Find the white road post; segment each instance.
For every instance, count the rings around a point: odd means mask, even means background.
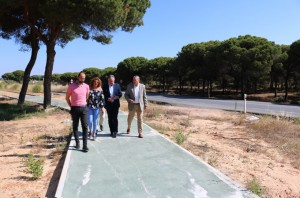
[[[247,107],[246,102],[247,104],[247,100],[246,97],[247,99],[247,94],[244,94],[244,112],[246,115],[247,111]]]

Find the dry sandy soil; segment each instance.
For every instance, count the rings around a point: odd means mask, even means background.
[[[56,111],[45,113],[18,120],[6,121],[0,121],[0,198],[20,197],[24,198],[47,197],[54,197],[64,159],[64,154],[63,149],[67,143],[60,138],[69,134],[70,117],[68,112],[63,111]],[[44,161],[43,169],[43,173],[40,179],[34,180],[32,174],[29,172],[25,162],[27,160],[30,153]],[[1,103],[7,103],[7,102],[16,104],[16,100],[4,100],[0,93]]]
[[[150,105],[144,116],[145,122],[163,134],[168,138],[176,142],[175,133],[180,132],[184,133],[188,139],[181,145],[197,156],[222,172],[241,185],[247,186],[247,183],[255,178],[264,190],[262,197],[273,197],[300,198],[300,162],[299,158],[300,154],[300,125],[293,124],[293,121],[282,120],[278,120],[271,118],[263,118],[258,121],[244,121],[245,115],[235,112],[231,112],[216,110],[198,109],[150,104]],[[33,118],[28,120],[1,122],[1,134],[5,134],[4,146],[0,145],[1,158],[0,169],[0,184],[1,194],[4,192],[7,197],[24,197],[24,193],[31,195],[27,197],[44,197],[49,187],[49,180],[51,179],[57,163],[47,159],[44,173],[41,179],[36,181],[30,180],[30,176],[26,171],[24,164],[24,154],[28,154],[32,149],[23,146],[32,144],[30,138],[52,131],[56,132],[62,130],[66,127],[62,120],[70,119],[66,112],[59,116],[53,115],[43,118],[39,118],[39,124]],[[21,133],[29,139],[21,145],[20,140]],[[122,99],[121,110],[127,110],[126,102]],[[54,95],[53,98],[58,98],[63,99],[63,96]],[[41,150],[40,154],[45,156],[48,154]],[[54,126],[53,123],[61,123]],[[49,129],[49,125],[54,128]],[[276,140],[275,136],[280,136]],[[33,128],[32,123],[35,124]]]

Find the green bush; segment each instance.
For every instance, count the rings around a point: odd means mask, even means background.
[[[37,84],[33,86],[32,91],[34,93],[41,93],[42,91],[42,86],[38,84]]]
[[[300,125],[300,118],[295,118],[294,120],[294,124]]]
[[[259,196],[263,196],[262,195],[265,191],[265,190],[260,184],[254,176],[252,180],[247,182],[247,188],[254,193]]]
[[[26,164],[29,172],[32,174],[34,179],[37,179],[41,177],[43,172],[43,167],[44,161],[40,159],[36,159],[32,154],[29,154],[28,157],[27,161],[26,159]]]
[[[285,100],[283,96],[280,96],[273,98],[273,102],[281,103],[286,101]]]
[[[179,131],[177,132],[176,132],[174,136],[177,144],[181,145],[187,138],[188,135],[182,132],[183,131]]]

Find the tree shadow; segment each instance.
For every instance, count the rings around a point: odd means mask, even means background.
[[[34,113],[41,112],[41,110],[40,105],[32,105],[34,104],[29,105],[17,106],[17,104],[1,103],[0,104],[0,121],[8,121],[28,116],[28,114],[32,114]]]
[[[36,180],[32,177],[24,176],[18,176],[16,177],[10,178],[18,181],[32,181]]]

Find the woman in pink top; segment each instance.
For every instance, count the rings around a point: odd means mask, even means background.
[[[88,152],[87,142],[88,128],[88,116],[87,101],[89,94],[89,87],[88,85],[84,83],[85,77],[85,73],[81,71],[78,75],[77,81],[76,81],[69,85],[66,95],[66,100],[68,104],[71,108],[70,112],[72,117],[73,123],[73,133],[75,138],[76,144],[75,148],[80,149],[78,130],[79,119],[80,119],[82,126],[83,151]]]

